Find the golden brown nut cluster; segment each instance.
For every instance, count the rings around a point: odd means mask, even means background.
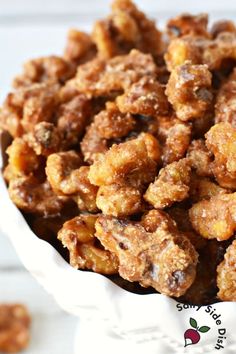
[[[50,242],[68,259],[73,267],[105,274],[118,283],[129,284],[127,288],[140,293],[140,285],[191,303],[204,304],[219,300],[235,300],[236,288],[234,279],[236,216],[236,67],[236,27],[231,21],[219,21],[208,29],[208,16],[204,14],[197,15],[183,14],[169,20],[163,32],[129,0],[114,0],[111,15],[95,23],[91,35],[75,29],[69,31],[63,57],[51,56],[30,60],[24,67],[23,73],[14,80],[14,89],[6,98],[0,111],[0,127],[11,135],[12,139],[6,151],[8,159],[3,173],[8,186],[11,199],[23,212],[33,230],[42,238]]]
[[[0,307],[0,351],[6,353],[15,353],[21,351],[27,347],[29,343],[30,335],[29,331],[30,327],[31,319],[27,309],[24,305],[16,304],[12,305],[8,304],[1,304]]]

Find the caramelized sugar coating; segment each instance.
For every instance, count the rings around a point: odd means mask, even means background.
[[[95,224],[96,230],[96,236],[101,242],[105,248],[116,254],[119,260],[119,272],[122,277],[132,282],[137,281],[144,287],[152,286],[158,291],[164,294],[177,297],[182,295],[192,283],[195,277],[197,258],[197,253],[187,238],[182,235],[177,229],[175,223],[165,213],[155,210],[151,210],[144,218],[142,222],[132,222],[123,219],[119,219],[109,216],[99,216]]]
[[[75,151],[71,150],[72,151],[61,152],[50,155],[47,160],[46,170],[46,174],[49,182],[52,188],[57,195],[61,196],[65,195],[69,196],[73,196],[78,205],[79,209],[84,211],[88,211],[92,212],[97,211],[96,202],[96,197],[98,188],[94,185],[91,184],[88,178],[89,168],[88,166],[81,166],[82,162],[81,157]]]
[[[230,238],[234,233],[236,229],[236,220],[235,216],[236,204],[236,193],[222,194],[218,193],[217,195],[212,197],[208,200],[202,200],[197,203],[193,205],[189,212],[191,222],[194,229],[203,237],[210,239],[216,238],[219,241],[226,240]]]
[[[115,183],[129,183],[134,186],[140,186],[151,181],[155,177],[156,171],[156,163],[153,158],[153,152],[149,150],[149,144],[146,143],[145,134],[135,139],[122,143],[118,145],[114,145],[104,154],[99,155],[97,159],[90,168],[89,175],[89,179],[91,183],[98,186],[105,185],[109,185]]]
[[[223,32],[229,32],[236,33],[236,28],[234,22],[229,20],[220,20],[215,22],[214,22],[211,28],[210,32],[213,38],[217,38],[216,37]]]
[[[236,284],[235,273],[236,251],[236,241],[235,239],[229,247],[228,247],[224,256],[224,260],[221,262],[217,268],[217,285],[219,289],[218,296],[218,298],[222,300],[223,301],[236,301]]]
[[[121,112],[125,113],[129,113],[155,117],[158,115],[164,115],[168,113],[168,102],[164,92],[164,88],[159,82],[155,80],[151,77],[143,77],[142,79],[132,85],[127,89],[123,95],[117,97],[116,101],[119,108]]]
[[[41,215],[53,215],[57,214],[61,211],[67,200],[67,198],[62,197],[58,197],[53,191],[47,181],[41,183],[33,176],[25,176],[12,179],[9,184],[9,193],[12,200],[17,206],[20,209],[26,212],[33,213]]]
[[[58,90],[59,88],[57,84],[48,84],[42,83],[40,84],[35,84],[25,88],[21,88],[8,95],[4,103],[2,112],[1,113],[2,127],[6,130],[14,137],[22,135],[24,131],[28,132],[33,130],[34,125],[42,121],[53,121],[54,117],[54,113],[58,103]]]
[[[88,100],[86,96],[82,94],[78,94],[67,102],[61,105],[58,111],[58,117],[57,124],[58,128],[61,132],[65,141],[65,144],[69,147],[73,146],[78,143],[85,130],[85,127],[90,123],[91,109],[91,104],[90,100]]]
[[[72,63],[67,61],[61,57],[57,56],[49,56],[30,60],[24,64],[23,73],[15,78],[13,85],[16,88],[20,88],[24,87],[29,86],[35,83],[45,83],[52,82],[61,84],[63,83],[75,75],[76,67]]]
[[[200,36],[208,38],[210,36],[207,30],[208,20],[208,15],[204,13],[196,15],[192,15],[188,13],[184,13],[168,20],[166,27],[167,31],[168,34],[171,39],[177,37],[181,37],[187,35],[196,36]]]
[[[70,256],[70,264],[74,267],[78,269],[89,269],[102,274],[116,274],[118,270],[118,261],[116,256],[103,248],[101,245],[97,245],[97,240],[94,235],[95,233],[95,222],[98,216],[89,214],[91,215],[81,215],[74,218],[64,223],[62,229],[59,231],[58,236],[59,240],[63,243],[64,247],[68,248]]]
[[[151,55],[142,53],[140,51],[133,49],[129,54],[125,55],[117,56],[107,61],[98,57],[91,61],[78,67],[76,78],[76,86],[79,92],[86,94],[86,95],[95,97],[102,96],[108,96],[123,90],[144,76],[156,75],[157,68]]]
[[[120,138],[126,136],[129,132],[133,130],[135,125],[135,120],[129,112],[121,112],[116,103],[112,102],[106,102],[106,109],[100,112],[95,116],[94,120],[94,124],[97,129],[97,133],[101,138],[106,139],[111,139]]]
[[[0,351],[6,353],[15,353],[27,348],[30,338],[30,329],[31,319],[29,313],[27,309],[24,305],[18,304],[1,304],[0,307]]]
[[[190,144],[187,152],[187,156],[190,162],[191,166],[195,171],[198,176],[209,177],[213,176],[212,169],[211,169],[213,157],[211,153],[207,148],[203,139],[199,139],[197,140],[193,140]]]
[[[170,43],[165,54],[165,59],[167,66],[168,70],[171,71],[177,67],[178,65],[182,65],[187,60],[192,62],[192,64],[206,64],[211,71],[220,69],[225,60],[236,60],[236,52],[235,48],[236,34],[228,32],[222,32],[214,39],[207,39],[203,37],[187,35],[180,38],[173,39]]]
[[[11,171],[12,177],[15,176],[15,177],[19,176],[28,175],[33,172],[37,170],[40,166],[40,160],[38,156],[36,154],[32,147],[30,147],[28,143],[25,139],[21,138],[15,138],[10,146],[7,148],[6,153],[7,153],[9,158],[8,161]]]
[[[68,32],[67,36],[67,40],[64,52],[64,58],[69,62],[73,62],[78,65],[92,59],[95,56],[96,52],[95,46],[92,40],[90,35],[84,32],[79,31],[75,29],[70,29]]]
[[[34,151],[37,155],[40,155],[47,156],[55,152],[59,151],[62,147],[62,135],[60,131],[58,129],[53,123],[45,122],[40,122],[34,126],[33,131],[25,136],[25,138],[29,145]]]
[[[159,56],[163,50],[163,45],[161,33],[156,27],[154,22],[147,18],[144,13],[138,10],[134,3],[129,0],[115,0],[112,5],[112,14],[105,19],[96,22],[93,31],[93,39],[96,44],[98,51],[98,55],[104,58],[109,58],[116,55],[128,53],[131,49],[135,48],[145,53],[150,53],[155,57]]]
[[[118,217],[127,216],[140,212],[142,208],[142,194],[140,190],[134,187],[127,185],[112,184],[110,185],[106,185],[100,186],[97,195],[96,201],[97,207],[101,210],[104,215],[110,215]]]
[[[197,202],[201,200],[208,199],[209,199],[214,196],[230,193],[230,190],[221,187],[208,178],[204,177],[199,177],[198,175],[192,174],[191,179],[190,191],[190,195],[191,201]]]
[[[154,182],[150,184],[145,194],[144,195],[144,199],[157,209],[162,209],[171,206],[174,202],[181,201],[187,198],[189,194],[189,188],[190,180],[191,168],[187,159],[182,159],[177,162],[174,162],[161,169],[158,176]]]
[[[82,155],[83,153],[84,160],[88,163],[92,164],[101,153],[105,153],[108,149],[107,144],[107,140],[101,137],[98,133],[98,128],[96,124],[94,123],[90,123],[92,124],[87,127],[86,132],[80,144]]]
[[[180,120],[174,117],[162,116],[164,117],[158,117],[158,130],[157,135],[162,145],[162,155],[161,157],[164,165],[167,165],[171,163],[179,160],[184,157],[187,150],[189,146],[191,139],[191,127],[188,123],[180,121]]]
[[[227,81],[221,86],[218,92],[216,97],[215,114],[215,122],[218,123],[223,122],[227,122],[229,123],[236,128],[236,101],[235,97],[236,85],[236,70],[234,70]]]
[[[166,92],[169,101],[172,105],[176,112],[177,117],[182,121],[186,121],[198,118],[205,114],[210,107],[212,102],[213,96],[211,90],[211,82],[212,76],[208,69],[206,65],[193,65],[189,62],[184,63],[184,64],[177,67],[172,71],[167,85]]]
[[[215,159],[212,164],[212,170],[215,177],[220,186],[227,188],[236,189],[236,157],[235,153],[236,149],[236,128],[232,127],[231,124],[222,122],[213,126],[206,135],[206,144],[208,148],[213,154]]]

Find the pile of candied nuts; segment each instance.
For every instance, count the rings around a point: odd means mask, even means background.
[[[114,0],[110,16],[96,22],[91,35],[70,29],[63,57],[49,56],[31,60],[24,65],[23,73],[14,80],[14,90],[7,96],[0,113],[1,129],[8,131],[13,139],[6,151],[9,158],[4,173],[11,199],[23,212],[36,234],[50,242],[57,237],[69,251],[70,263],[74,268],[85,269],[111,276],[117,274],[124,279],[190,303],[204,304],[219,300],[236,301],[236,241],[233,236],[236,228],[236,79],[236,26],[230,21],[218,21],[208,30],[208,17],[204,13],[196,16],[184,14],[169,20],[163,33],[130,0]]]

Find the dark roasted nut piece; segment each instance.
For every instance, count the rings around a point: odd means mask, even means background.
[[[144,76],[149,75],[156,75],[157,68],[151,55],[149,54],[145,54],[133,49],[129,54],[121,56],[117,56],[107,61],[100,58],[96,58],[88,63],[79,66],[76,77],[76,86],[78,91],[90,96],[96,97],[101,96],[108,96],[123,90]]]
[[[218,296],[218,298],[222,300],[223,301],[236,301],[236,276],[235,272],[236,252],[236,241],[234,240],[230,246],[228,248],[224,256],[224,260],[221,262],[217,268],[217,285],[219,289]]]
[[[219,194],[210,198],[209,200],[203,200],[193,205],[189,212],[191,222],[194,229],[202,236],[208,239],[216,238],[219,241],[227,240],[233,235],[236,229],[236,220],[235,216],[236,204],[236,193],[231,193],[227,194]]]
[[[232,127],[230,123],[220,123],[215,125],[210,129],[206,135],[206,144],[208,148],[213,154],[215,159],[212,164],[212,171],[219,185],[223,187],[228,188],[236,189],[236,142],[236,128]]]
[[[137,222],[132,222],[108,216],[100,216],[95,224],[96,230],[96,235],[105,248],[116,254],[119,260],[119,272],[122,277],[132,282],[137,281],[144,287],[152,286],[158,291],[164,294],[177,297],[183,295],[192,283],[195,277],[197,258],[197,254],[189,240],[178,231],[174,222],[166,214],[156,210],[152,210],[146,215],[141,223]]]
[[[90,168],[89,177],[91,183],[98,186],[116,183],[122,184],[127,182],[134,186],[140,186],[151,181],[155,177],[156,171],[156,163],[153,158],[153,152],[149,143],[150,142],[145,139],[146,133],[137,138],[118,145],[113,145],[110,150],[103,154],[102,153]]]
[[[76,68],[73,64],[58,56],[50,56],[46,57],[43,57],[31,60],[25,63],[24,66],[23,73],[15,78],[13,85],[16,88],[29,86],[35,83],[40,83],[44,82],[46,83],[50,82],[59,83],[63,83],[67,80],[74,76]]]
[[[229,123],[236,128],[236,100],[235,96],[236,86],[236,70],[234,70],[227,81],[221,86],[219,90],[216,98],[215,113],[215,121],[216,123],[223,122],[227,122]]]
[[[135,120],[129,112],[122,113],[114,102],[106,102],[106,109],[97,114],[94,119],[94,123],[97,129],[99,136],[104,139],[111,139],[120,138],[126,136],[130,131],[134,129],[135,124]]]
[[[79,94],[70,100],[62,105],[60,107],[58,111],[58,120],[57,124],[59,129],[63,135],[64,140],[67,147],[70,147],[78,143],[85,130],[85,127],[89,124],[90,120],[91,110],[91,103],[85,95]]]
[[[203,139],[199,139],[197,140],[193,140],[190,145],[188,149],[187,156],[190,162],[191,166],[195,171],[198,176],[209,177],[213,175],[211,167],[212,163],[213,157],[210,151],[206,147]]]
[[[64,223],[62,229],[59,231],[58,236],[59,240],[61,240],[64,246],[68,248],[70,255],[70,263],[73,267],[81,269],[90,269],[96,272],[104,274],[113,274],[117,273],[118,269],[118,261],[115,255],[104,249],[100,246],[95,245],[96,239],[94,235],[95,233],[95,222],[97,218],[97,215],[93,215],[81,215],[74,218]]]
[[[150,20],[140,11],[137,8],[130,0],[115,0],[112,5],[112,14],[105,19],[96,22],[93,31],[93,39],[97,46],[99,56],[106,58],[121,54],[128,53],[131,49],[135,48],[145,53],[146,52],[150,53],[155,57],[159,56],[163,50],[163,45],[161,33],[155,26],[155,22]]]
[[[64,56],[67,61],[71,61],[76,63],[77,65],[85,62],[92,59],[95,55],[96,53],[95,46],[91,38],[87,33],[79,31],[75,29],[70,29],[67,36],[67,40],[64,52]]]
[[[27,309],[24,305],[18,304],[12,304],[14,305],[6,304],[1,304],[0,307],[0,351],[6,353],[15,353],[20,351],[24,349],[28,346],[30,337],[29,329],[30,330],[31,319]]]
[[[208,19],[208,15],[204,13],[197,15],[192,15],[188,13],[184,13],[180,15],[170,19],[167,23],[167,32],[170,37],[171,38],[180,37],[186,35],[196,36],[200,36],[208,38],[210,37],[210,35],[207,31]]]
[[[206,112],[210,107],[212,102],[213,96],[211,92],[211,82],[212,76],[208,69],[206,65],[193,65],[189,62],[183,63],[185,64],[179,66],[172,71],[169,80],[167,84],[166,93],[169,101],[172,105],[176,112],[177,117],[182,121],[186,121],[194,119],[201,118]]]
[[[174,163],[168,165],[160,171],[158,176],[154,182],[150,184],[145,194],[144,195],[144,199],[156,208],[158,209],[161,208],[161,209],[172,205],[175,201],[181,201],[188,197],[189,193],[190,177],[191,172],[191,168],[187,159],[182,159],[177,162],[172,162]]]
[[[141,193],[138,189],[131,186],[125,185],[112,184],[107,186],[102,186],[99,188],[96,200],[97,207],[102,210],[104,215],[110,215],[119,217],[120,216],[126,216],[131,215],[137,213],[141,211],[142,203],[142,197]]]
[[[136,83],[135,83],[128,88],[122,96],[118,96],[116,101],[119,108],[121,112],[125,113],[129,113],[155,117],[158,115],[164,115],[168,113],[168,102],[164,92],[164,87],[157,81],[151,77],[144,77]]]
[[[56,215],[61,211],[67,200],[67,198],[61,197],[56,196],[50,186],[48,182],[40,183],[35,177],[31,176],[23,177],[16,178],[10,181],[9,186],[9,194],[12,200],[17,206],[20,209],[27,212],[42,215]]]

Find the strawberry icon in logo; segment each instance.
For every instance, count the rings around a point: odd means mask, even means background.
[[[200,333],[205,333],[209,331],[211,327],[205,326],[198,327],[197,321],[194,318],[190,318],[190,324],[193,329],[191,328],[187,329],[184,334],[185,344],[184,348],[185,347],[189,345],[197,344],[200,340]]]

